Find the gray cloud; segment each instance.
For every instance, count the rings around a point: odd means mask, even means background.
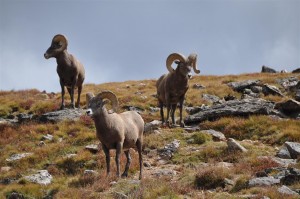
[[[36,88],[40,90],[56,91],[60,89],[56,72],[56,63],[54,59],[44,60],[43,54],[50,44],[52,37],[59,32],[67,35],[69,42],[69,52],[75,55],[86,67],[86,83],[100,83],[112,81],[139,80],[157,78],[162,74],[167,72],[165,65],[165,59],[171,52],[181,52],[185,55],[195,51],[199,56],[199,67],[203,74],[221,75],[226,74],[236,74],[250,72],[259,72],[262,65],[268,65],[278,70],[285,69],[290,71],[300,66],[300,15],[298,11],[300,7],[300,1],[295,0],[246,1],[228,0],[198,1],[194,0],[184,1],[179,0],[151,1],[142,1],[132,0],[128,1],[82,0],[72,1],[68,0],[60,1],[34,1],[2,0],[0,4],[0,90]]]

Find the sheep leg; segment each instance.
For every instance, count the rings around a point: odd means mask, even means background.
[[[106,157],[106,161],[107,173],[107,177],[109,175],[110,171],[110,154],[109,150],[106,146],[102,144],[102,147]]]
[[[78,87],[78,96],[76,105],[79,109],[80,107],[80,97],[82,89],[82,85],[81,85],[79,86]]]
[[[175,112],[177,104],[173,104],[172,106],[171,113],[171,117],[173,125],[175,125]]]
[[[137,150],[139,155],[139,158],[140,172],[139,178],[141,181],[142,177],[142,165],[143,167],[142,162],[143,162],[142,155],[142,142],[139,138],[136,143]]]
[[[71,103],[71,108],[75,109],[74,96],[75,85],[72,85],[70,90],[71,92],[70,91]]]
[[[128,171],[131,163],[131,159],[130,152],[129,150],[125,151],[124,152],[126,156],[127,160],[127,161],[124,172],[123,171],[122,177],[127,177],[128,175]]]
[[[63,110],[65,106],[64,99],[65,91],[64,84],[62,80],[63,79],[60,79],[61,91],[62,98],[61,105],[60,109]]]
[[[181,127],[185,127],[185,125],[183,121],[182,120],[182,112],[184,99],[184,95],[183,97],[181,97],[179,105],[180,115],[180,125]]]
[[[159,104],[160,108],[160,112],[162,123],[163,125],[165,121],[164,122],[164,117],[163,106],[163,102],[160,101]]]
[[[116,173],[117,177],[120,177],[120,158],[122,147],[122,143],[118,143],[116,147],[116,155],[115,160],[117,168],[117,172]]]
[[[172,125],[172,123],[170,123],[169,118],[170,117],[171,105],[169,105],[171,104],[167,105],[167,113],[166,122],[169,127],[173,126]]]

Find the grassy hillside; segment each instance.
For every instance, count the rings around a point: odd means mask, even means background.
[[[88,116],[82,116],[78,122],[66,121],[53,124],[49,123],[43,124],[32,122],[15,126],[7,125],[0,125],[0,167],[10,167],[9,171],[0,171],[0,198],[4,198],[15,191],[21,194],[26,198],[121,198],[123,193],[131,198],[238,198],[242,195],[251,194],[273,198],[280,198],[284,197],[276,191],[278,186],[248,188],[245,183],[258,172],[265,168],[277,166],[277,163],[268,158],[261,160],[261,156],[275,155],[278,148],[286,141],[293,141],[300,142],[300,120],[278,120],[265,116],[256,115],[247,118],[233,117],[222,118],[216,121],[207,121],[199,124],[200,130],[213,129],[224,133],[227,138],[232,137],[239,141],[248,149],[247,153],[233,153],[226,150],[226,142],[215,142],[209,137],[200,137],[201,142],[190,143],[189,139],[197,137],[196,132],[189,133],[181,128],[160,128],[160,134],[148,134],[144,136],[144,161],[149,163],[152,167],[144,167],[144,177],[141,182],[137,181],[139,169],[137,153],[132,150],[132,163],[128,179],[117,179],[113,176],[115,169],[115,161],[111,161],[112,175],[106,178],[105,159],[102,151],[94,154],[85,149],[86,145],[99,143],[95,134],[95,127],[93,122]],[[111,90],[119,97],[120,107],[131,105],[146,110],[141,113],[145,121],[160,120],[159,112],[152,112],[149,107],[157,107],[156,91],[155,86],[156,80],[143,80],[139,81],[113,82],[96,85],[90,84],[85,85],[81,99],[81,106],[85,107],[85,93],[90,92],[97,93],[103,90]],[[240,98],[241,94],[233,91],[226,83],[252,79],[257,79],[282,89],[275,79],[293,76],[292,74],[258,74],[250,74],[219,76],[195,76],[190,82],[190,87],[186,97],[185,106],[199,106],[210,103],[202,99],[202,94],[211,94],[222,98],[229,94]],[[60,93],[44,93],[34,89],[19,91],[0,91],[0,118],[12,118],[20,113],[33,113],[37,115],[56,110],[60,107]],[[31,174],[36,170],[46,169],[53,177],[52,184],[45,186],[39,185],[25,181],[24,176]],[[175,139],[180,140],[180,147],[171,160],[161,161],[155,151],[162,148]],[[33,155],[15,162],[6,161],[12,154],[28,152],[33,153]],[[158,177],[152,173],[159,169],[171,169],[176,172],[176,175]],[[284,92],[286,97],[274,96],[270,95],[261,97],[271,101],[278,102],[293,96],[293,94]],[[218,184],[226,178],[234,181],[233,185],[224,187]],[[43,140],[44,144],[41,144],[42,137],[48,134],[53,135],[53,141]],[[98,175],[84,175],[83,172],[88,169],[97,171]],[[233,163],[231,167],[219,167],[220,162]],[[191,86],[197,83],[206,87],[203,89],[195,89]],[[122,171],[124,167],[125,156],[122,155],[121,164]],[[300,183],[291,185],[296,189],[300,189]],[[70,154],[78,154],[72,158],[65,158]],[[71,101],[66,94],[66,105]],[[299,161],[295,167],[300,169]],[[287,198],[297,198],[290,196],[283,196]],[[10,179],[11,183],[3,183]],[[184,111],[184,116],[188,115]]]

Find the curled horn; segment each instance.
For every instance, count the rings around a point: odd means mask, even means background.
[[[191,65],[192,66],[195,73],[198,74],[200,73],[200,70],[197,69],[197,54],[193,53],[188,56],[188,60]]]
[[[66,49],[67,49],[68,44],[68,40],[67,39],[64,35],[60,34],[58,34],[54,36],[52,40],[52,43],[60,43],[62,45],[61,49],[62,51]]]
[[[186,62],[186,59],[184,55],[177,53],[173,53],[169,55],[166,61],[166,65],[169,72],[174,72],[174,70],[171,65],[172,65],[172,63],[176,60],[178,60],[182,62]]]
[[[97,100],[99,98],[103,100],[104,98],[109,99],[112,103],[113,111],[116,112],[117,112],[119,104],[118,100],[116,96],[113,92],[109,91],[103,91],[96,96]]]

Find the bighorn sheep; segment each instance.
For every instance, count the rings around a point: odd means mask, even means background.
[[[174,114],[179,101],[180,119],[180,126],[184,128],[184,123],[182,120],[182,111],[185,95],[188,89],[188,81],[191,77],[191,67],[193,67],[194,72],[198,74],[201,72],[197,68],[197,54],[190,54],[187,58],[183,55],[178,53],[173,53],[168,56],[166,61],[166,65],[169,73],[161,76],[156,83],[158,100],[159,102],[161,119],[163,124],[165,122],[164,118],[163,107],[165,104],[167,108],[167,114],[166,121],[169,125],[169,115],[171,110],[172,123],[175,124]],[[171,65],[174,61],[177,65],[177,67],[175,71]]]
[[[109,174],[110,170],[110,155],[109,153],[110,149],[116,149],[116,155],[115,159],[117,167],[117,176],[120,177],[120,156],[122,148],[126,156],[127,162],[122,177],[128,177],[128,171],[131,161],[131,157],[129,151],[130,148],[136,147],[139,155],[140,172],[139,179],[143,178],[142,177],[142,146],[143,140],[144,122],[141,116],[137,112],[133,111],[127,111],[120,114],[116,113],[118,106],[118,102],[117,98],[115,94],[109,91],[103,91],[94,97],[92,93],[87,93],[86,95],[88,107],[87,114],[92,116],[95,123],[98,138],[102,144],[103,150],[106,156],[107,174]],[[110,100],[112,104],[113,109],[114,113],[108,112],[104,105],[109,101]]]
[[[44,55],[45,58],[48,59],[52,57],[56,58],[57,64],[57,72],[59,76],[61,88],[62,98],[61,105],[60,109],[64,109],[65,105],[64,101],[65,89],[66,86],[71,98],[71,104],[72,108],[75,108],[74,99],[74,91],[75,87],[78,87],[78,97],[76,106],[79,108],[80,106],[80,96],[82,89],[83,82],[85,78],[85,71],[83,65],[71,54],[69,54],[67,50],[68,42],[67,38],[63,35],[59,34],[54,36],[52,40],[51,46],[49,47]]]

